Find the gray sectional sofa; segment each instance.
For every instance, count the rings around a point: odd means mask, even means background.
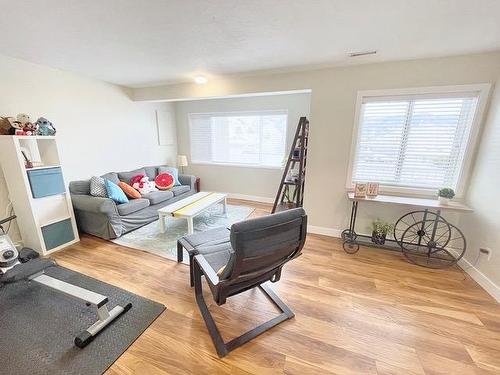
[[[90,180],[76,181],[70,182],[69,189],[78,227],[80,231],[106,239],[113,239],[158,219],[158,209],[191,195],[195,193],[195,177],[188,175],[179,175],[180,186],[175,186],[171,189],[166,191],[158,191],[147,194],[138,199],[131,199],[128,203],[116,204],[112,199],[90,196]],[[141,174],[145,174],[153,181],[163,166],[149,166],[126,172],[110,172],[101,176],[115,183],[122,181],[128,183],[132,177]]]

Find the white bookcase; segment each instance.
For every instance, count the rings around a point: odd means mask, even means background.
[[[79,241],[78,233],[70,196],[68,192],[62,169],[55,136],[0,136],[0,162],[6,182],[10,199],[13,205],[24,246],[29,247],[37,251],[42,255],[47,255]],[[29,159],[36,164],[34,168],[27,169],[22,151],[26,153]]]

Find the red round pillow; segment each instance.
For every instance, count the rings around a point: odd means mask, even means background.
[[[165,190],[169,189],[174,186],[175,181],[174,177],[171,174],[167,173],[160,173],[155,179],[155,183],[156,187],[160,190]]]

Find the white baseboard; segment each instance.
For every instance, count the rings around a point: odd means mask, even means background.
[[[307,231],[313,234],[317,234],[334,237],[340,237],[342,230],[332,228],[316,226],[308,225]],[[233,193],[227,193],[228,198],[238,199],[257,202],[264,203],[268,203],[273,204],[275,199],[271,198],[249,195]]]
[[[474,265],[464,258],[462,258],[457,264],[468,274],[485,290],[498,302],[500,303],[500,287],[497,285],[490,279],[474,266]]]
[[[238,199],[252,201],[264,203],[274,203],[274,199],[272,198],[263,197],[250,195],[241,194],[233,193],[228,193],[228,198]]]
[[[340,237],[342,232],[342,230],[332,228],[309,225],[308,226],[307,231],[310,233],[324,235],[334,237]]]

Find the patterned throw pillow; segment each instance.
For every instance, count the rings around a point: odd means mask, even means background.
[[[93,176],[90,180],[90,194],[93,196],[98,197],[102,197],[106,198],[108,197],[105,185],[104,179],[101,177],[97,176]]]
[[[181,184],[178,179],[178,169],[174,167],[158,167],[158,174],[165,173],[167,173],[173,176],[174,180],[174,185],[172,186],[180,186]]]
[[[171,174],[167,173],[160,173],[155,179],[155,183],[156,187],[160,190],[167,190],[174,186],[175,182],[174,178]]]
[[[132,199],[136,199],[141,198],[141,195],[138,191],[128,184],[124,182],[120,181],[118,184],[118,185],[128,197]]]

